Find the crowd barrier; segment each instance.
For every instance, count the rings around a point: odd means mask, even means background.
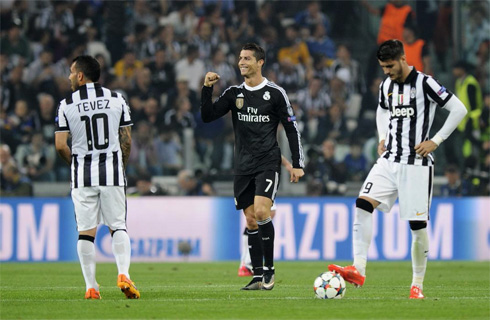
[[[204,261],[239,260],[240,244],[244,226],[243,214],[235,210],[233,198],[181,197],[145,197],[141,198],[128,198],[127,225],[131,239],[132,261]],[[352,260],[352,226],[355,198],[327,197],[303,197],[299,198],[281,198],[277,200],[277,214],[273,221],[275,228],[275,256],[277,260]],[[74,261],[78,260],[76,249],[77,233],[72,202],[70,198],[1,198],[0,203],[0,261],[30,262],[37,261]],[[428,231],[430,241],[429,260],[490,260],[490,197],[482,198],[433,198]],[[368,255],[369,260],[409,260],[411,237],[408,223],[398,219],[398,206],[396,203],[390,213],[374,212],[373,239]],[[96,239],[97,261],[112,261],[111,238],[107,227],[100,225]],[[191,252],[185,253],[185,246]]]

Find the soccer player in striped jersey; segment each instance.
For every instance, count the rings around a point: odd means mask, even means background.
[[[242,47],[238,60],[238,66],[245,83],[227,88],[215,102],[212,101],[213,86],[220,78],[216,72],[208,72],[205,76],[204,85],[201,92],[201,115],[204,122],[210,122],[219,118],[231,111],[236,142],[235,147],[234,190],[236,209],[243,210],[247,221],[249,247],[254,277],[242,290],[271,290],[274,286],[274,229],[271,217],[271,207],[275,198],[279,183],[279,175],[281,163],[281,153],[276,136],[279,123],[283,125],[292,155],[293,173],[292,182],[296,182],[303,176],[304,156],[295,116],[285,90],[262,76],[262,67],[265,62],[265,52],[258,44],[249,43]]]
[[[71,65],[69,78],[73,92],[70,96],[60,102],[56,117],[56,128],[55,143],[57,151],[61,158],[71,166],[71,192],[79,235],[77,249],[86,286],[85,299],[100,299],[99,287],[95,277],[95,249],[94,242],[98,225],[101,221],[109,227],[112,237],[112,247],[118,270],[117,285],[128,299],[136,299],[140,297],[139,291],[130,279],[129,272],[131,250],[129,237],[126,231],[126,196],[125,191],[126,181],[124,172],[130,152],[131,144],[131,120],[129,107],[120,93],[113,92],[97,83],[100,75],[100,66],[96,59],[90,56],[77,56]],[[68,139],[71,134],[71,150],[68,144]]]
[[[412,237],[411,251],[413,275],[409,299],[424,299],[422,291],[426,268],[429,245],[427,230],[432,193],[434,159],[431,153],[451,134],[465,116],[466,109],[460,100],[432,77],[420,72],[407,64],[402,43],[398,40],[388,40],[381,44],[377,52],[378,61],[384,72],[388,77],[381,83],[379,91],[379,103],[377,111],[377,126],[379,137],[378,152],[380,156],[367,177],[357,198],[353,229],[353,247],[354,261],[352,266],[341,267],[337,265],[328,265],[329,270],[338,272],[349,282],[359,287],[365,282],[367,255],[372,236],[372,213],[376,207],[383,212],[389,212],[397,198],[399,199],[400,219],[409,221]],[[429,132],[434,118],[435,110],[438,106],[449,111],[449,115],[441,129],[433,136],[429,138]]]

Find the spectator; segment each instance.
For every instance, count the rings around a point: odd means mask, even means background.
[[[307,173],[307,184],[312,184],[316,186],[321,185],[321,195],[340,195],[346,193],[346,184],[345,186],[346,179],[345,166],[342,164],[337,162],[334,157],[335,153],[336,142],[332,139],[325,139],[322,144],[321,154],[319,154],[314,151],[310,152],[309,156],[310,160],[305,169],[305,173]]]
[[[197,30],[197,34],[192,37],[191,43],[198,47],[199,54],[199,58],[203,60],[209,59],[211,56],[211,52],[216,48],[217,48],[220,43],[220,37],[217,31],[213,30],[213,26],[209,20],[203,19],[198,25]]]
[[[1,174],[0,197],[28,197],[32,196],[32,186],[29,179],[23,175],[21,173],[17,167],[14,162],[8,162],[4,168],[2,168]]]
[[[363,154],[361,144],[356,141],[352,141],[350,144],[350,152],[345,157],[343,162],[346,168],[347,178],[350,181],[355,181],[359,182],[364,180],[367,174],[368,170],[368,162],[366,158]]]
[[[158,49],[155,54],[154,60],[147,66],[151,73],[151,85],[155,88],[158,93],[160,98],[162,94],[168,95],[169,91],[173,89],[175,85],[175,76],[174,67],[171,63],[167,61],[166,53],[165,49]]]
[[[50,50],[44,49],[40,54],[38,58],[29,64],[27,68],[24,69],[23,76],[23,81],[27,84],[33,87],[33,89],[43,92],[45,92],[57,97],[59,94],[54,70],[53,55]]]
[[[156,88],[152,83],[151,72],[149,68],[142,68],[135,70],[133,80],[131,83],[131,89],[128,91],[128,95],[132,97],[139,97],[142,101],[146,101],[150,98],[155,98],[159,99],[160,95],[159,92],[159,88]]]
[[[135,25],[156,26],[157,24],[157,16],[156,12],[154,12],[150,6],[149,2],[145,0],[135,0],[133,8],[133,17]]]
[[[383,79],[379,77],[374,78],[367,91],[363,94],[361,102],[361,107],[359,115],[357,122],[357,126],[354,136],[359,137],[361,141],[369,139],[370,137],[377,136],[376,117],[376,113],[378,105],[379,99],[379,87]]]
[[[178,171],[182,168],[182,146],[180,138],[175,129],[171,127],[167,126],[161,126],[159,129],[159,137],[155,141],[155,147],[157,156],[157,160],[160,165],[161,163],[162,171],[162,175],[176,175]]]
[[[327,34],[330,33],[330,22],[327,16],[322,12],[319,1],[308,1],[306,9],[300,12],[295,16],[295,20],[298,25],[302,27],[307,27],[305,28],[312,29],[315,25],[322,24]]]
[[[179,97],[175,102],[173,108],[167,111],[164,116],[164,124],[175,129],[179,135],[182,140],[183,138],[185,128],[194,129],[196,126],[195,119],[191,112],[191,108],[190,101],[187,97]]]
[[[54,1],[51,6],[45,7],[35,21],[35,28],[38,30],[48,30],[52,37],[55,61],[67,55],[67,51],[72,41],[77,38],[77,33],[74,15],[71,6],[68,1]]]
[[[155,45],[158,50],[162,49],[165,50],[166,60],[170,63],[174,63],[179,60],[182,49],[180,43],[177,41],[175,39],[173,26],[168,24],[159,28],[157,31],[157,37]]]
[[[15,140],[21,143],[26,143],[29,139],[32,132],[37,129],[34,114],[30,109],[27,103],[27,101],[18,99],[15,105],[14,112],[8,115],[8,124],[9,124],[13,134],[15,135]]]
[[[54,134],[55,128],[54,121],[56,112],[55,107],[55,102],[54,98],[49,94],[45,93],[41,93],[37,95],[38,101],[38,116],[36,120],[38,123],[38,125],[34,126],[42,131],[45,142],[49,144],[54,144]]]
[[[319,143],[325,139],[330,139],[345,142],[348,140],[350,135],[347,126],[345,117],[343,114],[343,107],[338,103],[334,102],[328,110],[326,117],[320,118],[318,125],[318,131],[315,142]]]
[[[100,66],[100,76],[98,82],[99,83],[104,87],[112,88],[113,82],[115,78],[114,73],[112,69],[109,64],[109,62],[104,54],[100,53],[95,55],[94,55]]]
[[[178,183],[184,196],[212,196],[216,194],[216,193],[211,183],[207,181],[203,181],[202,179],[198,179],[192,171],[188,170],[181,170],[178,174]]]
[[[410,5],[406,4],[406,0],[389,0],[387,4],[380,9],[375,7],[367,0],[362,0],[361,3],[370,13],[381,17],[380,25],[377,40],[378,45],[388,40],[395,39],[401,40],[402,38],[404,25],[410,24],[414,24],[414,13]]]
[[[327,114],[328,110],[332,103],[330,97],[324,88],[322,80],[319,78],[313,78],[309,83],[307,88],[298,91],[296,99],[298,104],[304,111],[306,115],[308,130],[310,136],[306,137],[310,142],[316,137],[319,120],[320,118],[324,118]]]
[[[137,176],[142,174],[161,175],[161,169],[157,160],[157,155],[154,143],[154,136],[153,129],[149,123],[145,121],[140,121],[136,126],[136,131],[132,141],[131,151],[127,168],[128,175],[133,176]]]
[[[149,123],[153,128],[157,128],[161,125],[163,118],[163,114],[158,102],[155,98],[150,98],[144,102],[143,112],[142,112],[140,121],[145,121]]]
[[[348,47],[344,44],[340,44],[337,48],[336,57],[332,64],[331,68],[334,75],[340,76],[339,72],[346,72],[340,70],[348,70],[348,77],[344,79],[348,80],[345,85],[349,94],[363,94],[366,90],[365,78],[364,78],[360,63],[356,60],[351,57],[351,53]]]
[[[197,19],[192,9],[192,2],[187,0],[182,1],[177,1],[173,4],[176,6],[177,10],[172,12],[166,17],[161,17],[159,23],[162,25],[172,25],[174,31],[175,37],[178,42],[184,43],[188,41],[193,35],[193,31],[197,24]]]
[[[254,29],[254,33],[260,37],[264,37],[264,33],[268,28],[272,28],[277,35],[278,30],[283,30],[280,20],[279,16],[275,7],[276,3],[272,1],[264,1],[261,5],[254,18],[252,25]],[[242,39],[239,39],[243,42],[247,42]],[[267,53],[268,49],[264,48]]]
[[[312,35],[307,42],[308,49],[310,54],[313,55],[317,54],[321,54],[325,56],[329,59],[335,59],[336,55],[336,46],[334,42],[328,35],[325,28],[324,24],[320,23],[312,26]]]
[[[224,89],[232,85],[237,83],[237,78],[235,68],[229,64],[226,60],[226,56],[221,48],[217,47],[212,51],[211,56],[211,61],[206,65],[206,70],[211,70],[216,73],[220,74],[220,84]]]
[[[419,71],[423,72],[430,75],[433,74],[429,49],[427,43],[422,39],[417,37],[417,32],[415,26],[411,25],[405,25],[403,32],[403,41],[406,58],[408,65],[413,66]]]
[[[188,46],[186,56],[177,62],[175,66],[176,78],[187,78],[189,82],[189,88],[197,92],[201,89],[205,72],[205,66],[203,61],[199,57],[199,50],[197,46],[191,44]]]
[[[306,77],[304,68],[299,64],[294,64],[289,57],[285,57],[272,67],[272,71],[274,71],[277,79],[276,82],[279,86],[283,87],[289,94],[293,94],[301,88],[303,88],[305,84]]]
[[[169,106],[167,110],[173,107],[178,99],[184,97],[188,98],[191,104],[191,109],[194,114],[199,113],[199,106],[200,106],[196,91],[189,88],[189,79],[185,76],[179,76],[176,81],[176,86],[169,93],[167,101],[167,106]]]
[[[129,83],[133,78],[137,69],[143,68],[143,63],[135,58],[137,57],[134,52],[128,49],[124,54],[123,58],[115,63],[114,68],[114,73],[116,77],[118,77],[121,82],[122,87],[125,88],[129,87]]]
[[[56,153],[54,145],[45,143],[42,132],[33,132],[30,143],[20,145],[17,149],[15,156],[16,160],[20,167],[25,168],[28,177],[33,181],[54,182],[56,177],[53,171],[54,165],[56,158]]]
[[[129,187],[127,190],[127,194],[130,196],[163,196],[169,194],[157,184],[153,184],[151,180],[151,176],[147,174],[142,174],[137,177],[136,182],[136,187]]]
[[[285,40],[278,52],[278,60],[280,63],[286,59],[289,59],[291,63],[295,66],[301,64],[307,68],[311,68],[312,64],[312,60],[306,43],[300,40],[298,32],[299,30],[299,25],[293,24],[286,27],[285,36]]]
[[[482,42],[489,39],[490,31],[490,22],[488,18],[488,2],[486,5],[482,2],[475,1],[470,4],[471,6],[468,19],[463,27],[464,29],[463,39],[464,55],[466,61],[472,64],[476,64],[478,61],[477,53]]]
[[[144,66],[147,66],[155,55],[156,47],[154,42],[151,36],[151,30],[149,26],[141,23],[136,23],[134,30],[134,34],[130,38],[130,47],[135,53],[137,60],[142,62]]]
[[[23,70],[23,66],[15,66],[10,72],[9,76],[9,80],[1,86],[2,105],[1,107],[6,114],[13,112],[15,108],[17,101],[23,99],[29,103],[27,104],[32,104],[32,98],[34,94],[31,86],[26,83],[22,81]]]
[[[453,134],[454,138],[452,146],[458,149],[452,151],[460,154],[462,153],[464,158],[468,158],[472,155],[477,155],[480,141],[480,127],[479,123],[483,106],[483,98],[480,85],[474,76],[470,72],[470,65],[465,61],[457,61],[453,67],[453,74],[456,79],[455,90],[455,94],[463,103],[467,107],[468,112],[463,120]]]
[[[31,54],[30,45],[28,39],[23,36],[20,26],[18,21],[14,19],[11,23],[9,28],[7,34],[1,38],[0,43],[0,47],[2,48],[2,52],[6,53],[12,61],[14,65],[19,65],[23,66],[28,64],[31,60]]]
[[[441,186],[441,196],[446,197],[457,197],[466,196],[470,195],[471,188],[469,184],[466,180],[462,180],[460,172],[457,166],[453,165],[450,165],[445,168],[444,175],[447,179],[447,183]]]

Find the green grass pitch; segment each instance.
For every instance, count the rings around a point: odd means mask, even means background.
[[[276,287],[271,291],[239,291],[250,279],[237,277],[238,262],[188,263],[132,263],[131,275],[141,292],[141,300],[127,300],[115,285],[117,273],[115,264],[106,263],[97,265],[97,279],[101,287],[102,300],[83,300],[85,288],[79,263],[1,263],[0,268],[0,319],[319,319],[490,319],[490,262],[429,261],[424,292],[427,298],[423,300],[408,300],[409,288],[412,274],[410,261],[400,262],[369,262],[368,267],[368,277],[363,288],[357,289],[348,284],[345,297],[340,300],[321,300],[314,298],[312,284],[316,276],[326,270],[327,262],[277,262],[276,267]]]

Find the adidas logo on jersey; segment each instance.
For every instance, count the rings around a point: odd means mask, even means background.
[[[409,106],[393,106],[391,111],[390,113],[392,118],[408,118],[412,117],[415,113],[415,109],[413,107]]]

